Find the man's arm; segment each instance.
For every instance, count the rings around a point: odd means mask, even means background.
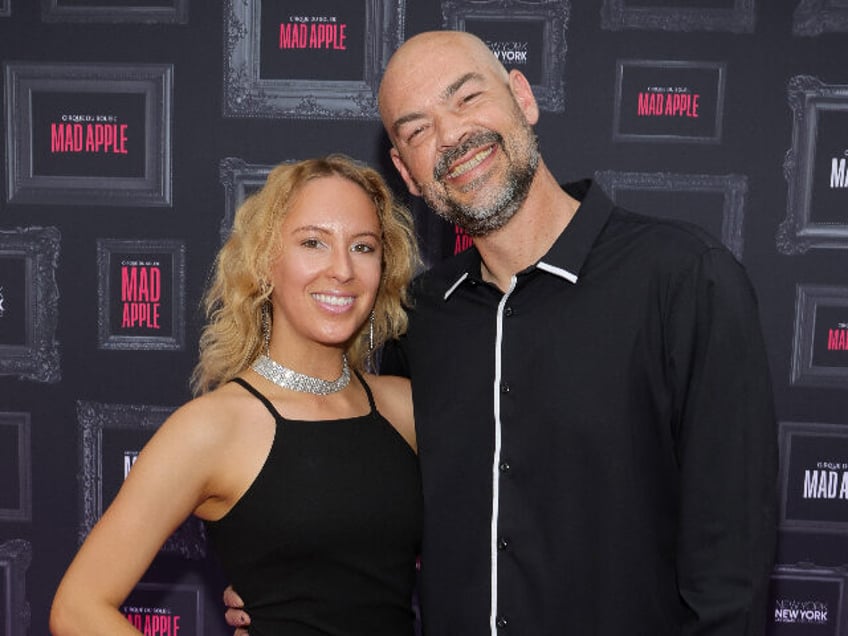
[[[683,633],[689,636],[758,635],[764,633],[768,586],[776,541],[777,471],[777,433],[768,363],[753,290],[742,267],[724,250],[708,250],[696,266],[684,274],[676,286],[669,306],[667,367],[672,378],[676,416],[676,448],[680,479],[679,523],[677,553],[679,591],[682,603],[691,611]]]

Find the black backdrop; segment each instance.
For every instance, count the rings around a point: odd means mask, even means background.
[[[349,2],[237,2],[233,5],[266,8],[261,26],[237,29],[229,7],[211,3],[0,0],[0,59],[4,64],[3,191],[0,210],[0,634],[45,634],[51,596],[78,543],[122,478],[121,467],[171,409],[188,399],[187,378],[196,359],[200,293],[232,208],[276,162],[340,151],[377,165],[401,195],[406,195],[387,158],[387,143],[368,96],[386,56],[403,36],[448,25],[479,32],[516,59],[528,56],[526,68],[544,104],[538,132],[546,162],[562,180],[596,175],[616,198],[632,207],[665,213],[672,207],[721,236],[745,264],[759,295],[781,422],[782,484],[781,532],[770,628],[774,634],[846,634],[848,538],[848,492],[839,489],[848,468],[848,182],[843,162],[848,152],[848,6],[842,0],[755,0],[555,2],[369,0],[353,11]],[[224,634],[219,600],[223,582],[196,526],[187,524],[157,559],[126,611],[145,619],[156,614],[180,620],[178,633]],[[271,31],[270,11],[349,27],[345,37],[355,63],[334,71],[332,52],[316,50],[313,70],[289,74],[267,37],[259,53],[238,53],[233,41],[249,45]],[[82,125],[128,124],[130,165],[113,144],[111,155],[49,155],[49,124],[74,114]],[[123,291],[152,310],[153,290],[121,289],[121,274],[164,275],[158,327],[122,323]],[[455,233],[412,201],[425,254],[430,262],[454,251]],[[245,83],[233,72],[246,57],[259,65],[259,80]],[[638,94],[653,104],[663,102],[661,114],[638,116]],[[677,94],[689,112],[667,117],[664,103]]]

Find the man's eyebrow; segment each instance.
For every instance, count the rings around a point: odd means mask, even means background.
[[[467,82],[474,80],[483,80],[483,75],[476,72],[468,72],[449,85],[440,95],[440,99],[444,101],[448,99],[458,92]],[[426,117],[423,112],[412,112],[401,117],[394,121],[392,128],[393,132],[397,135],[402,126],[412,121]]]
[[[482,80],[483,76],[479,73],[475,72],[468,72],[449,85],[443,92],[441,97],[444,101],[449,98],[459,91],[463,85],[472,80]]]

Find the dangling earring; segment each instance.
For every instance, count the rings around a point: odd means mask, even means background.
[[[261,309],[261,324],[265,355],[270,355],[271,323],[271,312],[270,301],[266,300]]]
[[[374,341],[375,314],[373,310],[372,310],[369,317],[369,348],[368,353],[369,357],[373,352],[375,346]]]

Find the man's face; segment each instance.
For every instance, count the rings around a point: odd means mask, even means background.
[[[535,104],[525,78],[519,74],[501,74],[487,59],[458,47],[433,47],[424,54],[407,56],[393,68],[381,91],[381,111],[393,145],[392,157],[412,194],[421,195],[435,212],[465,229],[471,236],[483,236],[504,226],[524,202],[538,166],[539,156],[536,139],[531,127],[536,117]]]

